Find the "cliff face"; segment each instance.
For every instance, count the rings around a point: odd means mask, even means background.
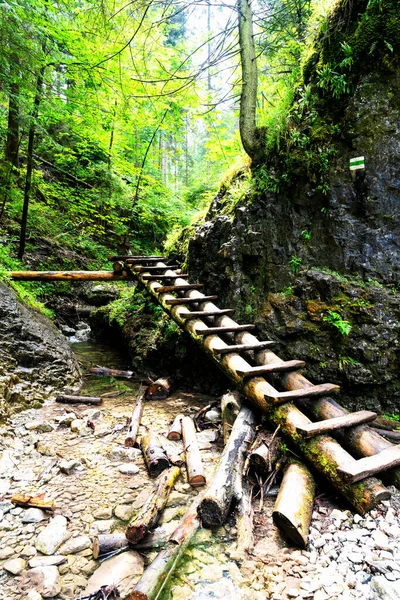
[[[336,112],[335,133],[323,149],[329,160],[324,177],[324,185],[299,170],[287,185],[283,184],[284,162],[292,159],[291,152],[298,154],[298,161],[305,160],[299,149],[288,149],[287,158],[281,153],[269,158],[266,167],[270,179],[276,180],[275,191],[259,189],[256,172],[252,176],[253,183],[240,201],[233,202],[229,186],[214,199],[205,221],[196,230],[189,243],[187,262],[190,275],[207,284],[208,290],[219,294],[226,306],[236,306],[243,319],[256,318],[261,336],[285,342],[280,353],[285,358],[304,358],[309,361],[308,374],[315,381],[333,381],[343,383],[349,404],[394,410],[400,406],[398,372],[399,348],[398,344],[400,241],[399,213],[400,195],[400,62],[393,56],[390,61],[375,63],[372,71],[362,73],[354,87],[354,93],[331,111]],[[349,158],[365,156],[365,171],[349,172]],[[348,334],[340,331],[340,319],[349,323],[352,327]],[[336,326],[331,313],[337,313]]]

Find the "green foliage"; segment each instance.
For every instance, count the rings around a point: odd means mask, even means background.
[[[391,414],[384,413],[383,416],[385,418],[389,420],[395,421],[396,422],[400,422],[400,416],[399,414],[395,414],[391,413]]]
[[[290,260],[289,263],[289,265],[293,273],[296,274],[298,273],[302,264],[302,259],[299,257],[295,255],[293,255]]]
[[[351,366],[356,366],[360,365],[359,361],[351,357],[347,356],[339,356],[338,362],[339,364],[339,369],[344,371],[346,367]]]
[[[336,311],[328,310],[326,315],[323,316],[323,321],[327,322],[339,332],[343,336],[348,336],[352,328],[350,322],[346,320]]]
[[[304,241],[309,241],[311,238],[311,232],[310,234],[309,230],[306,229],[301,232],[301,236]]]

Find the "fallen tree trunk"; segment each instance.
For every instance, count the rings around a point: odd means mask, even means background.
[[[147,468],[149,472],[150,476],[154,477],[159,475],[171,465],[166,454],[157,435],[151,433],[147,430],[146,434],[141,437],[141,448]]]
[[[262,443],[257,449],[253,450],[249,456],[248,461],[250,471],[257,474],[262,476],[266,476],[270,470],[269,450],[266,444]]]
[[[184,415],[182,414],[178,414],[175,418],[170,427],[168,431],[167,438],[169,440],[180,440],[182,437],[182,422],[181,422],[184,417]]]
[[[110,534],[102,534],[94,537],[93,542],[93,558],[97,559],[102,556],[124,549],[129,549],[129,544],[124,533],[112,533]]]
[[[93,281],[126,280],[135,280],[134,275],[128,275],[126,276],[114,273],[114,271],[14,271],[9,273],[12,280],[31,281]]]
[[[195,428],[193,420],[189,417],[184,416],[182,420],[182,433],[185,452],[188,481],[191,486],[194,487],[205,485],[206,481],[200,453],[197,441]]]
[[[122,378],[131,379],[134,375],[133,371],[128,371],[103,367],[94,367],[89,370],[91,374],[103,376],[108,376],[118,378]]]
[[[252,492],[252,490],[248,483],[243,483],[242,479],[241,485],[240,498],[238,498],[236,527],[237,527],[237,544],[234,558],[243,559],[245,554],[251,552],[254,546],[253,523]]]
[[[241,405],[240,396],[239,392],[233,391],[234,392],[229,392],[223,395],[221,399],[221,407],[223,430],[223,439],[225,445],[229,438],[231,429],[236,418],[239,413]]]
[[[306,546],[312,515],[315,490],[315,486],[313,478],[309,470],[303,464],[296,462],[292,462],[288,467],[283,478],[278,496],[276,500],[273,512],[273,520],[276,526],[293,542],[302,548]]]
[[[138,448],[139,446],[137,441],[137,437],[138,433],[143,412],[143,394],[141,393],[138,398],[134,409],[132,415],[127,435],[125,439],[124,445],[127,447],[134,447]]]
[[[145,399],[156,400],[160,400],[168,398],[171,392],[171,380],[168,378],[161,378],[150,384],[146,390],[145,395]]]
[[[211,528],[219,526],[225,522],[234,496],[240,496],[241,491],[238,487],[243,471],[245,456],[255,436],[256,417],[248,407],[242,407],[232,429],[230,437],[221,457],[217,470],[210,485],[207,489],[198,510],[203,526]]]
[[[102,399],[98,397],[81,396],[69,395],[58,395],[55,400],[57,403],[68,404],[79,404],[98,405],[102,404]]]
[[[373,426],[375,430],[379,435],[384,436],[391,440],[395,442],[400,442],[400,431],[389,430],[381,429],[377,427]]]
[[[131,519],[125,532],[125,536],[131,544],[135,544],[144,538],[149,529],[153,527],[159,519],[165,507],[172,489],[176,480],[180,473],[180,469],[174,466],[163,472],[156,481],[153,491],[151,495],[136,515]]]

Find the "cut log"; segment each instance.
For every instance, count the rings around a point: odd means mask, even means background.
[[[108,376],[118,378],[123,378],[130,379],[134,376],[134,372],[127,370],[128,371],[123,370],[115,369],[104,367],[93,367],[88,371],[92,374],[102,376]]]
[[[168,501],[169,495],[180,472],[179,468],[175,466],[165,471],[160,475],[155,483],[153,491],[145,503],[135,516],[131,519],[125,532],[127,540],[132,544],[137,544],[158,521]]]
[[[137,441],[137,437],[143,412],[143,400],[144,394],[140,393],[138,398],[134,409],[132,415],[127,435],[125,439],[124,445],[127,447],[134,447],[138,448],[139,446]]]
[[[372,426],[379,435],[384,436],[390,440],[392,440],[395,442],[400,442],[400,431],[388,430],[378,428],[373,425]]]
[[[312,385],[305,388],[288,391],[279,392],[272,388],[270,392],[265,395],[265,399],[272,402],[274,404],[280,404],[291,401],[315,398],[328,395],[329,394],[338,393],[340,390],[340,386],[329,383],[324,383],[326,384]]]
[[[193,311],[189,313],[181,313],[180,316],[183,320],[211,317],[218,317],[222,315],[231,314],[235,312],[234,309],[223,309],[216,311]]]
[[[102,404],[102,399],[98,397],[81,396],[67,395],[58,395],[55,400],[57,403],[68,404],[81,404],[94,405],[98,405]]]
[[[269,449],[265,443],[262,443],[259,447],[252,451],[249,457],[249,468],[253,473],[257,473],[262,477],[266,476],[270,470],[270,466]]]
[[[174,270],[178,269],[178,265],[170,265],[168,266],[161,267],[157,266],[140,266],[134,267],[135,272],[142,273],[142,272],[157,273],[159,272],[162,273],[167,270]]]
[[[44,500],[45,494],[34,496],[23,494],[14,494],[11,499],[11,502],[17,506],[31,508],[33,507],[54,512],[55,508],[55,502],[50,500]]]
[[[395,445],[377,454],[351,462],[343,467],[339,469],[347,481],[354,483],[362,480],[370,476],[400,465],[400,446]]]
[[[182,437],[182,425],[181,421],[184,416],[183,414],[178,414],[175,418],[170,427],[168,431],[167,438],[167,439],[172,440],[180,440]]]
[[[160,275],[154,274],[146,274],[146,273],[142,275],[142,279],[145,281],[167,281],[169,280],[179,278],[186,279],[190,276],[187,274],[178,274],[176,273],[172,275],[172,274],[165,275],[165,274]]]
[[[245,558],[246,553],[251,553],[254,546],[253,521],[252,494],[252,490],[248,483],[242,481],[242,485],[240,495],[238,499],[236,527],[237,527],[237,544],[234,559],[241,559]]]
[[[376,417],[376,413],[369,411],[360,411],[343,416],[303,425],[298,427],[297,431],[301,434],[305,435],[305,437],[310,437],[343,428],[347,428],[371,421]]]
[[[156,600],[160,597],[161,593],[178,563],[185,550],[200,526],[200,522],[197,512],[198,505],[202,498],[204,491],[197,496],[192,504],[167,542],[167,547],[161,551],[147,568],[137,584],[134,591],[130,594],[130,600]]]
[[[162,445],[165,452],[171,465],[181,467],[185,466],[185,453],[183,448],[175,442],[163,437],[162,440]]]
[[[170,466],[168,458],[157,435],[151,433],[147,430],[146,434],[141,437],[141,448],[147,468],[151,477],[155,477],[159,475]]]
[[[155,381],[148,386],[145,393],[145,398],[149,400],[161,400],[166,399],[170,395],[172,386],[171,385],[171,378],[160,378]]]
[[[302,464],[294,461],[286,470],[274,508],[273,513],[273,520],[275,524],[289,539],[302,548],[306,546],[312,514],[315,490],[315,484],[312,476],[309,470]]]
[[[239,376],[246,377],[253,377],[266,374],[283,372],[297,370],[301,369],[306,365],[305,361],[295,360],[289,361],[284,361],[273,364],[261,366],[251,367],[245,371],[239,370],[237,372]]]
[[[218,299],[218,296],[203,296],[200,298],[180,298],[166,299],[166,302],[165,300],[167,306],[172,306],[189,304],[195,304],[207,301],[216,300]]]
[[[141,255],[114,255],[116,256],[112,256],[108,257],[108,260],[112,262],[121,260],[126,262],[134,260],[153,261],[167,260],[165,258],[165,257],[153,255],[149,256]]]
[[[223,333],[233,333],[241,331],[249,331],[255,328],[255,324],[246,324],[244,325],[235,325],[224,327],[208,327],[204,329],[196,329],[196,335],[205,336],[218,334]]]
[[[136,278],[132,275],[124,276],[121,274],[117,274],[112,271],[14,271],[9,273],[11,280],[32,281],[91,281],[128,280],[132,281]]]
[[[265,342],[260,342],[256,344],[239,344],[235,345],[227,346],[223,348],[218,348],[214,349],[214,353],[219,355],[223,354],[236,353],[251,351],[258,351],[264,348],[274,345],[277,342],[271,341],[263,341]]]
[[[205,286],[202,284],[178,284],[180,285],[161,286],[154,289],[154,290],[157,294],[164,293],[176,292],[181,291],[185,291],[196,290],[200,289]]]
[[[129,547],[128,541],[124,533],[112,533],[110,534],[102,534],[94,537],[93,542],[93,559],[98,559],[99,557],[118,551],[116,550],[128,549]]]
[[[189,417],[184,416],[182,420],[182,434],[186,457],[187,475],[189,484],[193,487],[197,487],[205,485],[206,481],[202,464],[200,451],[198,447],[195,428],[193,420]]]
[[[226,444],[229,438],[231,431],[233,425],[236,418],[239,413],[241,407],[240,394],[236,391],[232,391],[234,392],[229,392],[223,395],[221,399],[221,411],[222,415],[223,435],[224,444]]]
[[[136,257],[127,257],[123,258],[123,259],[127,265],[136,264],[149,263],[153,263],[158,262],[161,260],[166,260],[161,257],[154,257],[156,256],[149,257],[143,256],[140,256]],[[168,267],[166,266],[166,268],[170,268]]]
[[[236,489],[243,471],[245,456],[255,436],[256,419],[251,410],[246,407],[242,407],[232,429],[229,439],[221,456],[220,461],[212,481],[205,494],[199,506],[198,512],[204,527],[212,528],[223,524],[227,518],[233,497],[241,491]]]

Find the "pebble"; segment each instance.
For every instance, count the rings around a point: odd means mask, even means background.
[[[134,475],[138,473],[139,473],[139,469],[137,465],[134,463],[127,463],[125,464],[120,466],[118,469],[120,473],[128,475]]]
[[[62,460],[59,464],[59,468],[62,473],[69,475],[78,467],[81,466],[81,462],[78,460],[69,460],[71,461]]]
[[[67,519],[61,515],[56,515],[40,533],[36,540],[35,545],[36,549],[39,550],[42,554],[51,555],[55,552],[65,539],[67,535]]]
[[[66,557],[62,555],[54,555],[52,556],[37,556],[30,559],[28,563],[31,568],[47,566],[56,566],[61,564],[66,561]]]
[[[78,537],[71,538],[59,548],[60,554],[64,555],[68,555],[75,554],[81,551],[88,549],[91,545],[91,539],[87,536],[76,536]]]
[[[26,567],[26,561],[23,559],[19,558],[15,558],[5,562],[3,566],[4,570],[15,575],[19,575]]]
[[[45,511],[42,510],[37,508],[28,508],[24,513],[21,519],[22,523],[38,523],[46,519],[46,515]]]
[[[40,421],[33,421],[29,423],[25,424],[25,428],[29,431],[37,431],[41,433],[52,432],[55,428],[53,424],[49,422],[38,420]]]

